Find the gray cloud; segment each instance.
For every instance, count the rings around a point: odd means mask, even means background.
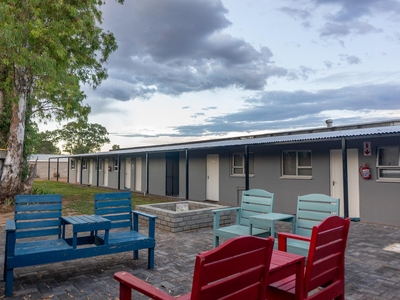
[[[391,19],[396,22],[400,13],[400,2],[397,0],[349,0],[310,0],[309,3],[314,4],[315,8],[322,7],[326,7],[329,5],[331,13],[324,16],[326,22],[320,29],[320,36],[326,38],[340,38],[351,35],[363,35],[382,32],[382,29],[375,26],[370,23],[370,18],[379,15],[385,15],[386,19]],[[280,8],[280,11],[288,15],[292,18],[301,20],[303,26],[310,26],[310,21],[313,17],[314,9],[308,6],[306,11],[302,2],[301,8],[285,7]],[[293,5],[298,5],[298,1],[292,0]]]
[[[312,69],[304,66],[299,66],[299,67],[296,71],[295,69],[290,71],[287,76],[288,80],[296,80],[300,79],[307,80],[310,75],[316,73],[315,70]]]
[[[346,36],[351,34],[356,35],[364,35],[370,33],[375,33],[382,32],[382,30],[375,27],[365,22],[351,22],[339,23],[327,22],[321,30],[321,36],[341,37]]]
[[[191,114],[191,118],[196,118],[200,116],[204,116],[206,114],[204,113],[196,113],[192,115]]]
[[[285,6],[283,7],[282,7],[278,10],[286,14],[295,19],[299,19],[306,20],[311,17],[311,14],[307,11],[302,9],[298,9],[290,7]]]
[[[202,110],[214,110],[218,108],[216,106],[212,106],[210,107],[202,108]]]
[[[359,64],[361,63],[361,59],[353,55],[340,54],[339,56],[341,59],[342,60],[347,61],[347,63],[351,65],[355,64]]]
[[[219,0],[174,0],[164,1],[148,0],[146,1],[127,1],[122,6],[112,1],[107,2],[104,9],[104,27],[114,33],[117,39],[119,47],[109,60],[109,80],[100,86],[97,93],[99,97],[108,98],[114,98],[121,101],[138,98],[146,99],[157,93],[175,96],[187,92],[194,92],[224,88],[232,86],[243,89],[252,90],[262,90],[266,84],[268,78],[273,76],[282,77],[287,75],[287,69],[275,65],[271,60],[273,54],[269,48],[263,47],[256,49],[249,42],[222,32],[232,24],[227,17],[228,11]]]
[[[330,61],[324,61],[325,66],[329,69],[331,68],[333,63]]]
[[[247,99],[247,107],[239,112],[211,118],[207,119],[204,125],[188,125],[175,127],[178,136],[199,136],[217,134],[223,135],[233,131],[247,133],[259,130],[269,130],[286,128],[286,124],[291,124],[289,128],[323,126],[326,116],[321,113],[331,110],[339,110],[354,111],[354,113],[395,109],[400,109],[400,103],[397,98],[400,93],[400,85],[381,84],[383,85],[368,85],[348,87],[334,90],[323,90],[315,93],[303,91],[289,92],[284,91],[266,92],[260,93],[258,97]],[[346,117],[335,119],[336,125],[350,123],[356,123],[359,121]],[[382,120],[382,116],[375,118]],[[374,121],[373,117],[367,121]]]
[[[340,6],[339,7],[338,11],[331,15],[332,20],[339,22],[346,22],[356,20],[366,16],[371,16],[377,13],[381,14],[384,13],[388,14],[393,15],[400,12],[400,3],[396,0],[384,0],[386,1],[376,0],[350,1],[346,0],[311,0],[318,5],[331,4]]]

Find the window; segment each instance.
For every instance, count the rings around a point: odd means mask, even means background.
[[[308,178],[312,176],[311,151],[310,150],[306,150],[302,151],[282,151],[282,176],[290,176],[303,177]]]
[[[234,175],[245,175],[245,154],[243,153],[236,153],[232,154],[232,165],[231,174]],[[254,175],[254,153],[249,153],[249,174]]]
[[[71,170],[75,170],[76,166],[75,164],[75,160],[71,160]]]
[[[377,159],[378,179],[385,179],[397,181],[400,181],[400,152],[398,147],[382,147],[378,148]]]
[[[118,169],[119,163],[119,162],[117,158],[114,160],[114,171],[118,171],[119,167]]]
[[[82,168],[83,170],[87,170],[87,160],[83,160],[82,163]]]

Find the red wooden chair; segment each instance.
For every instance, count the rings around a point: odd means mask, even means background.
[[[136,290],[143,294],[154,299],[187,299],[198,300],[202,299],[206,300],[221,299],[244,299],[248,300],[257,299],[265,299],[266,293],[268,272],[271,260],[274,240],[272,237],[265,239],[252,236],[242,236],[231,239],[213,250],[200,253],[196,258],[194,271],[194,275],[191,293],[176,298],[161,291],[131,274],[126,272],[119,272],[115,273],[114,278],[120,282],[120,300],[131,300],[131,289]]]
[[[313,227],[311,237],[307,237],[286,233],[278,233],[278,249],[286,252],[287,239],[297,239],[310,242],[310,246],[305,269],[304,282],[304,292],[301,299],[316,300],[345,299],[344,286],[345,288],[344,269],[345,250],[350,224],[350,218],[344,219],[337,216],[330,216],[324,220],[318,225]],[[267,299],[277,299],[281,300],[290,299],[295,299],[295,277],[292,276],[280,281],[273,283],[267,287]]]

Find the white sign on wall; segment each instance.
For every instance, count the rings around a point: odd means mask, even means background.
[[[363,145],[363,150],[364,156],[371,156],[371,142],[364,142]]]

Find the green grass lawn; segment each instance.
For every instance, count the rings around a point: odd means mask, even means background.
[[[35,180],[33,186],[33,192],[37,194],[61,194],[63,198],[63,214],[94,214],[94,194],[98,193],[117,192],[117,190],[114,190],[105,188],[82,185],[71,184],[62,182],[42,180]],[[151,204],[163,202],[168,202],[175,201],[172,199],[152,196],[134,193],[131,193],[132,197],[132,204],[134,208],[136,205],[147,204]]]

